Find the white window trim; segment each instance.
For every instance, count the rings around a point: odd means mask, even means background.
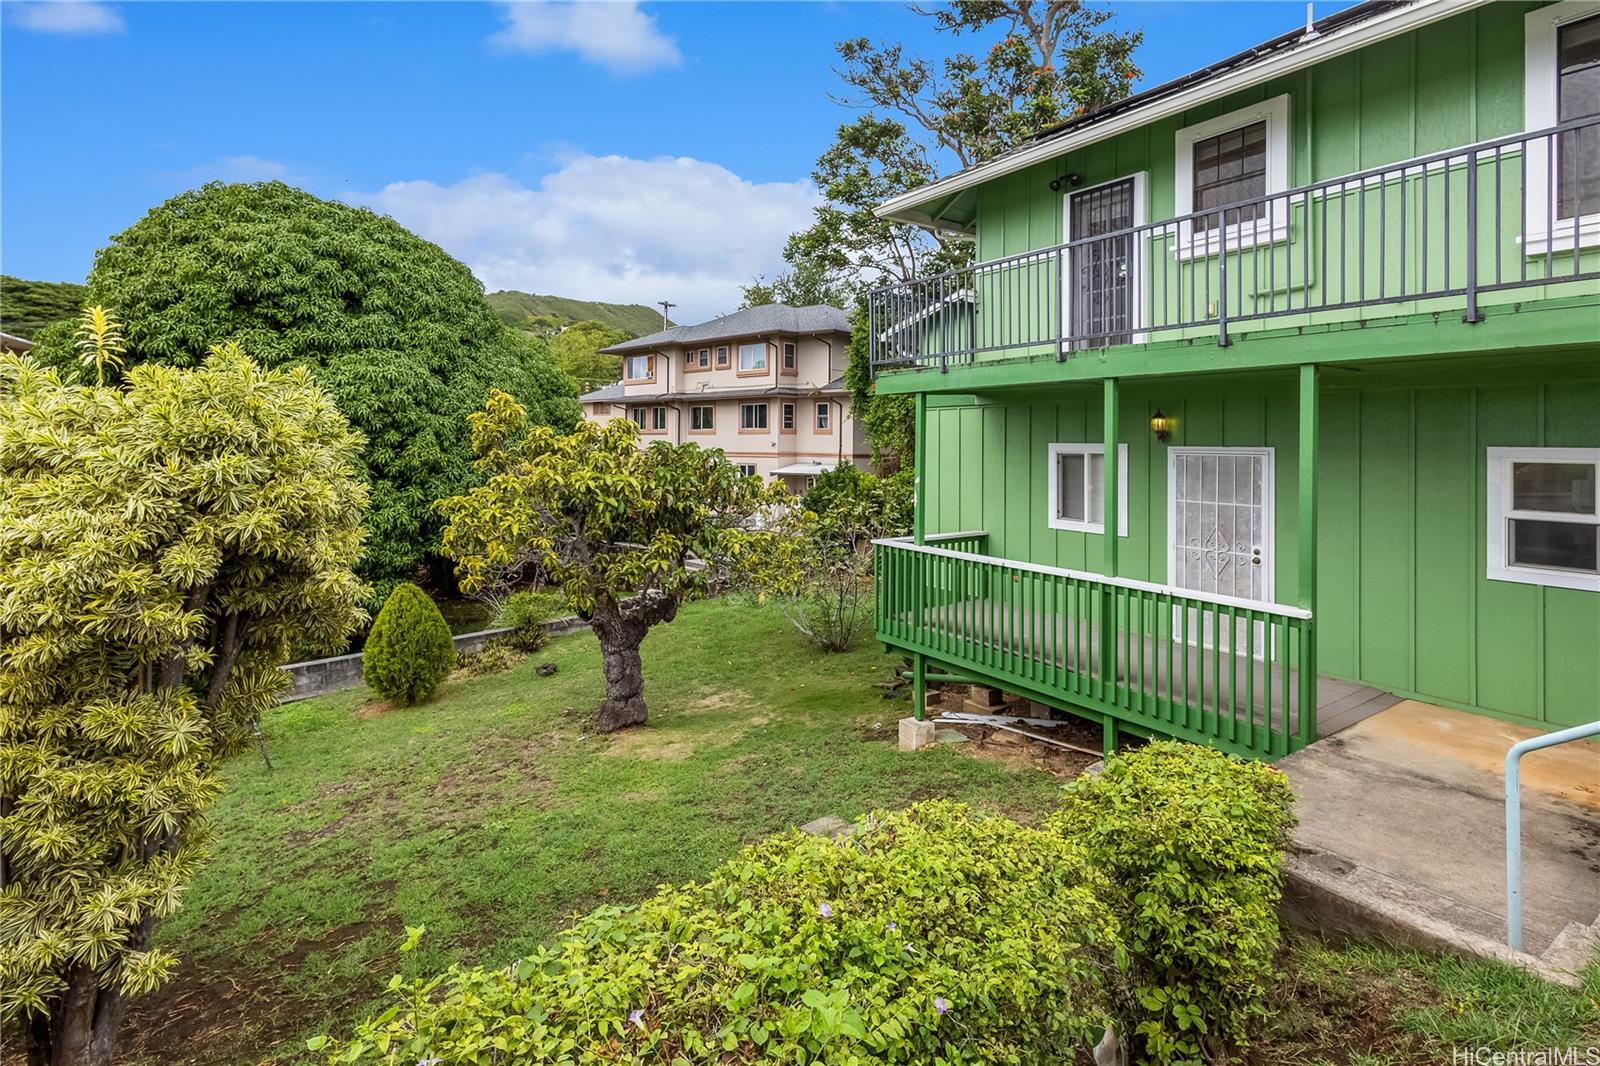
[[[1600,0],[1566,0],[1529,11],[1525,16],[1525,133],[1557,126],[1558,100],[1556,53],[1559,28],[1566,23],[1600,14]],[[1528,231],[1524,241],[1524,253],[1530,256],[1573,251],[1575,227],[1579,248],[1600,245],[1600,212],[1583,215],[1578,220],[1554,221],[1554,234],[1545,229],[1552,207],[1548,199],[1550,159],[1549,142],[1542,140],[1527,142],[1527,181],[1525,189]]]
[[[1100,534],[1104,533],[1103,517],[1086,521],[1077,521],[1060,518],[1058,462],[1061,455],[1105,455],[1104,443],[1051,443],[1048,449],[1048,460],[1046,468],[1048,509],[1047,516],[1048,526],[1053,529]],[[1128,537],[1128,444],[1118,443],[1118,537]],[[1086,478],[1088,465],[1085,461]]]
[[[1507,528],[1509,520],[1517,518],[1600,525],[1600,515],[1569,514],[1540,511],[1518,511],[1513,508],[1511,467],[1514,462],[1593,463],[1600,467],[1600,448],[1496,447],[1489,447],[1487,453],[1486,576],[1488,580],[1600,592],[1600,576],[1564,570],[1511,564],[1508,558],[1509,543]]]
[[[1063,214],[1062,229],[1065,243],[1069,244],[1075,237],[1071,229],[1071,201],[1074,196],[1112,185],[1131,180],[1133,184],[1132,218],[1135,229],[1147,223],[1147,171],[1138,171],[1087,187],[1072,189],[1063,194],[1062,207]],[[1142,330],[1144,305],[1143,286],[1147,240],[1141,234],[1135,233],[1130,236],[1133,278],[1130,288],[1130,312],[1129,321],[1130,343],[1142,343],[1148,338]],[[1068,334],[1076,334],[1071,293],[1073,278],[1070,271],[1063,281],[1063,298]]]
[[[1193,152],[1195,143],[1265,120],[1267,128],[1265,190],[1267,196],[1289,190],[1289,174],[1291,97],[1286,93],[1175,132],[1174,215],[1185,216],[1194,213]],[[1173,253],[1180,260],[1216,255],[1224,245],[1231,251],[1266,243],[1284,243],[1289,237],[1289,205],[1284,199],[1268,200],[1268,214],[1263,220],[1210,229],[1197,237],[1189,220],[1180,221]]]

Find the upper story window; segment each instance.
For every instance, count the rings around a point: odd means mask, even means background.
[[[757,431],[768,429],[768,405],[764,403],[745,403],[740,405],[740,430]]]
[[[830,406],[826,401],[815,403],[815,430],[825,432],[829,430],[831,424],[830,419],[831,411]]]
[[[784,370],[789,371],[797,370],[797,345],[793,342],[785,342],[783,345],[783,361],[782,366]]]
[[[702,368],[707,368],[710,364],[710,349],[706,348],[701,348],[698,352],[698,366]]]
[[[633,355],[626,358],[624,364],[624,379],[630,381],[653,380],[653,358],[648,355]]]
[[[657,406],[650,409],[651,413],[650,423],[652,431],[665,431],[667,423],[667,412],[665,406]]]
[[[1283,199],[1268,199],[1260,203],[1228,210],[1228,206],[1285,192],[1289,187],[1289,123],[1292,99],[1286,94],[1178,130],[1175,135],[1174,204],[1179,217],[1199,213],[1200,217],[1179,223],[1175,250],[1180,259],[1259,244],[1288,240],[1288,205]]]
[[[1266,170],[1267,124],[1264,120],[1196,142],[1193,148],[1193,210],[1208,211],[1267,195]],[[1266,206],[1263,202],[1195,220],[1196,229],[1207,229],[1218,224],[1233,225],[1265,216]]]
[[[796,405],[792,402],[784,402],[781,408],[781,429],[785,432],[794,432],[796,428]]]
[[[1557,101],[1559,122],[1563,124],[1574,121],[1600,119],[1600,14],[1557,27]],[[1600,123],[1570,131],[1562,135],[1559,154],[1557,219],[1569,219],[1600,211]]]
[[[716,350],[716,363],[717,367],[724,368],[728,366],[730,361],[730,349],[726,346],[719,346]]]
[[[1487,491],[1487,578],[1495,580],[1600,591],[1600,505],[1597,501],[1597,487],[1600,483],[1600,449],[1536,448],[1488,448]]]
[[[764,371],[767,367],[767,346],[765,342],[745,343],[739,346],[739,371],[744,372]]]
[[[1600,245],[1600,0],[1564,0],[1528,11],[1524,17],[1524,125],[1530,133],[1563,124],[1591,122],[1550,138],[1536,138],[1527,143],[1525,189],[1523,250],[1526,255],[1539,256],[1580,248]]]
[[[690,429],[696,431],[702,431],[714,429],[714,407],[710,405],[697,405],[690,408],[691,420]]]

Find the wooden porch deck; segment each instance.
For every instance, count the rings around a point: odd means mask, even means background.
[[[1155,700],[1174,701],[1236,723],[1251,721],[1258,727],[1277,725],[1294,734],[1299,728],[1299,671],[1290,667],[1286,683],[1280,664],[1250,655],[1250,637],[1236,637],[1232,648],[1225,628],[1218,648],[1116,629],[1116,682]],[[929,606],[922,611],[921,625],[972,649],[964,664],[982,672],[982,662],[989,657],[1019,658],[1050,670],[1062,670],[1099,682],[1101,655],[1101,626],[1081,616],[1070,617],[983,597]],[[1327,737],[1401,702],[1402,697],[1370,686],[1320,675],[1317,682],[1316,737]],[[1288,714],[1277,695],[1288,695]],[[916,624],[915,616],[901,616],[907,624]],[[1071,702],[1071,692],[1063,692],[1063,700]],[[1264,637],[1257,636],[1255,651]]]

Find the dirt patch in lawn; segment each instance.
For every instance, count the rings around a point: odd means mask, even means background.
[[[1078,776],[1090,765],[1098,760],[1098,756],[1077,751],[1064,749],[1015,734],[980,725],[940,725],[940,729],[952,728],[969,738],[967,742],[954,746],[958,752],[969,757],[995,762],[1014,768],[1032,768],[1066,778]],[[1063,730],[1052,730],[1046,735],[1052,735]]]

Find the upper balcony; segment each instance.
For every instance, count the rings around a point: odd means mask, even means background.
[[[1043,358],[1065,361],[1080,351],[1176,340],[1227,345],[1241,333],[1428,312],[1457,314],[1470,328],[1491,305],[1597,291],[1590,282],[1600,277],[1600,119],[1592,118],[1487,141],[1156,222],[1143,222],[1145,191],[1137,176],[1078,191],[1069,198],[1061,244],[877,289],[868,296],[872,369],[938,369]]]

